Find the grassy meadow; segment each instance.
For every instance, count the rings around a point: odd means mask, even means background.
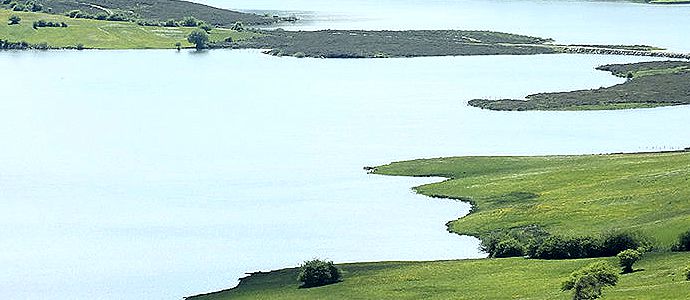
[[[651,237],[657,246],[656,250],[646,254],[634,267],[636,272],[621,275],[617,286],[605,289],[603,299],[690,299],[690,282],[684,280],[683,269],[690,265],[690,253],[669,253],[668,248],[681,233],[690,229],[690,152],[656,153],[567,156],[502,157],[459,157],[418,160],[394,163],[376,168],[375,174],[402,176],[442,176],[449,180],[415,188],[418,192],[429,196],[462,199],[475,204],[472,214],[447,224],[453,233],[481,236],[492,231],[536,224],[555,234],[570,236],[581,236],[619,229],[638,231]],[[387,262],[342,264],[343,282],[316,288],[300,289],[297,280],[298,270],[294,268],[255,274],[241,280],[239,286],[233,289],[188,298],[197,300],[246,299],[571,299],[573,294],[560,291],[561,283],[574,271],[595,261],[603,260],[617,266],[616,257],[602,258],[547,260],[519,258],[418,262]]]
[[[175,43],[180,42],[185,48],[194,46],[186,41],[187,35],[195,28],[187,27],[171,27],[141,26],[131,22],[122,22],[85,19],[73,19],[65,16],[41,13],[23,12],[15,12],[7,10],[0,10],[0,39],[8,40],[14,42],[25,41],[32,44],[46,43],[52,47],[74,47],[82,43],[85,48],[98,49],[170,49],[175,48]],[[215,28],[210,32],[210,41],[222,41],[231,36],[234,40],[247,39],[258,34],[246,31],[240,32],[227,29]],[[32,29],[33,22],[40,20],[68,23],[69,27],[65,28],[53,28],[45,27],[36,29]],[[8,25],[7,21],[11,15],[17,15],[22,19],[19,25]]]
[[[620,229],[638,231],[650,237],[661,247],[669,247],[680,233],[690,229],[690,152],[567,156],[518,157],[464,157],[429,159],[394,163],[376,168],[377,174],[408,176],[440,176],[450,178],[446,181],[422,186],[415,188],[421,194],[438,197],[449,197],[471,201],[475,206],[474,212],[467,216],[449,223],[449,229],[453,232],[481,237],[493,231],[531,225],[539,225],[551,233],[569,236],[589,235]]]
[[[298,272],[295,268],[255,274],[242,280],[237,288],[216,293],[187,298],[196,300],[247,299],[477,299],[572,299],[571,293],[559,291],[561,284],[573,271],[598,260],[604,260],[616,265],[616,258],[581,259],[577,260],[536,260],[520,258],[490,259],[424,262],[388,262],[345,264],[339,266],[343,272],[343,282],[316,288],[300,289],[296,280]],[[690,263],[690,253],[654,253],[647,255],[635,265],[636,272],[620,276],[618,285],[604,290],[604,299],[690,299],[690,282],[683,280],[682,269]]]

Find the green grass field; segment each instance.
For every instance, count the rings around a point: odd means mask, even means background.
[[[690,253],[673,253],[664,248],[676,240],[679,234],[690,229],[690,184],[690,152],[567,156],[516,157],[459,157],[418,160],[394,163],[376,168],[374,173],[399,176],[438,176],[451,178],[447,181],[416,187],[417,192],[430,196],[463,199],[475,203],[474,213],[448,224],[452,232],[481,236],[494,230],[537,224],[553,233],[571,236],[589,235],[615,229],[638,230],[652,237],[661,247],[656,252],[648,253],[635,265],[636,273],[622,275],[618,286],[605,290],[604,299],[690,299],[690,282],[684,280],[682,270],[690,264]],[[395,262],[361,263],[340,265],[345,274],[343,282],[324,287],[305,289],[298,288],[296,268],[256,274],[242,280],[238,288],[192,298],[205,300],[232,299],[571,299],[571,293],[560,292],[560,285],[571,272],[597,260],[605,260],[616,266],[616,258],[564,260],[546,260],[512,258],[427,262]]]
[[[73,19],[64,16],[40,13],[22,12],[14,12],[6,10],[0,10],[0,39],[8,40],[13,42],[24,41],[34,44],[46,43],[52,47],[74,47],[78,44],[83,44],[85,48],[100,49],[167,49],[175,48],[175,43],[180,42],[185,47],[192,47],[185,39],[194,28],[180,27],[163,27],[141,26],[131,22],[119,22],[82,19]],[[237,41],[258,35],[247,31],[240,32],[217,28],[211,31],[210,37],[211,41],[220,41],[230,37]],[[32,28],[33,22],[39,20],[65,22],[70,26],[66,28],[40,28],[36,30]],[[18,15],[22,20],[19,25],[8,25],[7,21],[11,15]]]
[[[690,229],[690,152],[570,156],[516,157],[462,157],[419,160],[395,163],[377,168],[376,173],[389,175],[412,176],[440,176],[452,179],[443,182],[426,185],[415,188],[419,193],[432,196],[465,199],[475,204],[475,211],[467,216],[449,223],[450,230],[456,233],[481,236],[493,231],[536,224],[555,234],[570,236],[590,235],[618,229],[628,229],[642,232],[655,240],[659,246],[666,247],[672,244],[680,233]]]
[[[288,269],[253,275],[243,280],[237,288],[213,294],[188,298],[197,300],[246,299],[477,299],[572,299],[571,293],[560,291],[561,282],[568,278],[571,272],[597,260],[605,260],[616,265],[615,258],[569,260],[533,260],[521,258],[426,262],[389,262],[346,264],[340,266],[343,271],[343,281],[329,286],[305,289],[298,288],[297,269]],[[604,299],[690,299],[690,282],[683,280],[682,269],[690,263],[690,253],[664,253],[647,255],[635,265],[636,272],[621,276],[617,286],[604,290]]]

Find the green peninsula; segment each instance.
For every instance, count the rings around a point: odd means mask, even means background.
[[[597,68],[599,70],[608,71],[617,76],[627,78],[626,82],[617,85],[597,89],[550,93],[540,93],[527,96],[525,100],[507,99],[495,100],[477,99],[469,101],[469,105],[485,109],[507,111],[546,110],[601,110],[624,109],[682,105],[690,104],[690,61],[665,61],[663,62],[647,62],[628,64],[605,65]]]

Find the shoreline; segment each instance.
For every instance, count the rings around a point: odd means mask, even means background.
[[[509,159],[516,158],[521,159],[525,158],[534,159],[572,159],[587,160],[591,158],[599,159],[616,158],[624,158],[633,162],[638,158],[644,160],[659,156],[664,157],[680,155],[687,156],[690,152],[690,147],[683,149],[660,151],[622,152],[600,153],[577,155],[554,155],[514,156],[475,156],[434,158],[422,159],[392,163],[375,167],[364,167],[372,174],[386,176],[420,177],[427,178],[440,177],[446,179],[438,182],[417,186],[412,188],[417,193],[427,197],[456,200],[472,203],[472,210],[466,215],[447,223],[448,232],[460,235],[470,235],[481,239],[478,234],[474,235],[468,232],[459,232],[452,229],[453,223],[468,217],[474,217],[477,212],[487,213],[487,211],[478,208],[479,204],[471,197],[458,196],[451,194],[433,193],[429,190],[424,190],[425,187],[446,185],[453,186],[452,181],[460,179],[450,174],[437,173],[411,169],[401,166],[402,173],[392,172],[388,170],[381,170],[397,164],[426,166],[426,162],[431,162],[442,164],[455,159]],[[595,260],[611,260],[610,256],[597,258],[581,258],[565,260],[549,260],[530,258],[492,258],[414,261],[386,261],[350,263],[338,264],[343,269],[360,266],[380,266],[384,268],[389,265],[403,264],[427,266],[431,265],[444,264],[463,266],[477,264],[486,265],[484,264],[501,265],[504,261],[510,265],[517,262],[532,266],[544,264],[579,263]],[[234,292],[243,295],[248,289],[256,292],[264,292],[263,288],[257,289],[257,282],[270,281],[280,274],[291,273],[296,273],[298,268],[292,267],[263,272],[246,273],[245,277],[239,279],[239,283],[232,288],[206,293],[184,297],[184,299],[225,299],[224,294],[230,297]],[[646,256],[659,257],[685,257],[684,253],[675,253],[660,249],[657,249]],[[339,283],[328,287],[337,290]],[[249,293],[255,296],[263,294]],[[294,292],[299,294],[299,288]],[[345,283],[350,279],[346,278]]]

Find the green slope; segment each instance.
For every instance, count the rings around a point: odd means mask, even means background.
[[[53,47],[72,47],[82,43],[86,48],[103,49],[149,49],[154,48],[159,49],[174,48],[177,41],[186,47],[192,47],[185,39],[194,28],[182,27],[172,27],[140,26],[131,22],[120,22],[83,19],[72,19],[64,16],[41,13],[21,12],[16,12],[0,9],[0,39],[7,40],[14,42],[25,41],[32,44],[45,43]],[[258,35],[247,31],[239,32],[227,29],[216,28],[212,30],[210,36],[210,40],[223,40],[231,36],[235,41]],[[70,27],[64,28],[46,28],[32,29],[32,22],[42,20],[67,23]],[[23,19],[19,25],[8,25],[7,21],[11,15],[18,15]]]

